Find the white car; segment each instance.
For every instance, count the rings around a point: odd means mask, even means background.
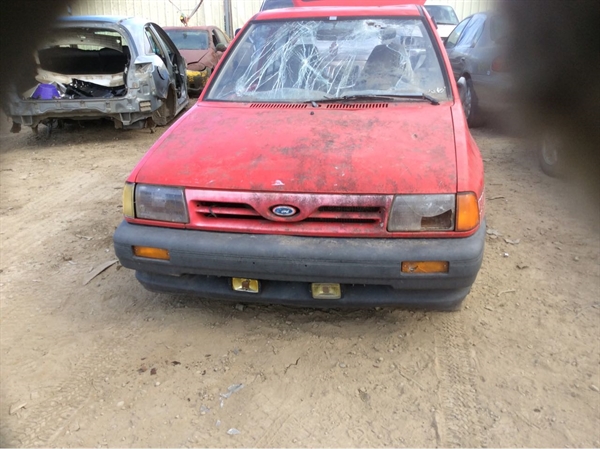
[[[444,40],[448,37],[455,27],[460,22],[453,8],[449,5],[438,5],[428,3],[424,5],[427,11],[437,24],[437,31],[441,39]]]

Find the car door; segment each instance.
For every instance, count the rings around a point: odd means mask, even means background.
[[[472,75],[474,85],[482,107],[486,109],[499,109],[507,103],[510,89],[510,77],[505,57],[505,49],[508,30],[506,22],[500,14],[489,14],[486,20],[483,33],[476,45],[473,52],[473,59],[477,66]]]
[[[226,48],[229,44],[229,38],[219,29],[214,27],[213,31],[217,42],[217,46],[219,44],[223,44]],[[216,51],[217,61],[222,57],[223,53],[222,51]]]
[[[147,40],[146,42],[149,48],[149,52],[153,54],[153,60],[152,77],[154,82],[154,86],[156,94],[159,98],[163,99],[167,98],[170,81],[170,72],[168,66],[166,52],[152,28],[151,24],[145,24],[144,31]]]
[[[461,76],[462,72],[461,56],[456,48],[457,45],[466,27],[472,18],[472,16],[469,16],[459,23],[455,28],[450,34],[444,44],[450,61],[455,79],[457,79]]]
[[[182,104],[183,102],[187,102],[187,87],[186,62],[175,45],[163,29],[159,26],[155,24],[150,24],[151,31],[155,37],[160,43],[166,56],[166,64],[169,71],[171,81],[170,84],[174,85],[177,94],[178,104]]]
[[[476,58],[476,45],[482,34],[486,20],[486,14],[474,14],[470,19],[457,41],[456,45],[452,49],[452,56],[448,55],[456,78],[461,76],[466,73],[472,74],[478,70]]]

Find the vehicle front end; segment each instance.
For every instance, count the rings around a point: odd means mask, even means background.
[[[154,145],[128,178],[124,194],[124,220],[114,235],[115,251],[124,267],[134,269],[138,280],[149,290],[197,294],[205,297],[246,302],[264,302],[317,307],[410,305],[442,308],[457,306],[468,293],[481,266],[485,233],[483,174],[480,154],[468,131],[459,102],[454,101],[456,87],[441,68],[445,62],[422,10],[416,7],[385,8],[337,8],[335,21],[330,10],[315,8],[299,12],[263,13],[240,34],[197,105]],[[391,57],[394,82],[390,82],[390,68],[381,66]]]
[[[212,48],[210,44],[211,39],[209,30],[204,27],[165,27],[164,29],[185,59],[187,66],[188,91],[195,94],[199,94],[206,84],[218,59],[216,53]]]

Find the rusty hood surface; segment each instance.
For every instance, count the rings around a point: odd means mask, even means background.
[[[274,191],[307,193],[385,194],[408,193],[445,193],[456,192],[457,183],[455,141],[450,101],[435,106],[425,102],[366,103],[357,105],[321,104],[318,108],[308,105],[199,102],[156,142],[131,174],[129,181],[141,183],[239,191]]]
[[[203,70],[207,66],[212,67],[213,63],[210,58],[211,50],[209,49],[202,50],[198,49],[192,50],[184,50],[179,50],[182,56],[184,57],[189,68],[193,70]]]

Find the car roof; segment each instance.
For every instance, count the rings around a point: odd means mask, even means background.
[[[368,16],[372,17],[399,16],[417,16],[422,15],[422,11],[421,7],[413,2],[409,5],[377,6],[340,6],[321,6],[277,9],[267,10],[258,13],[253,20],[295,19],[308,18],[330,17],[333,15],[337,17],[345,17]],[[324,0],[323,1],[331,2],[334,0]]]
[[[293,0],[294,6],[299,7],[313,7],[317,6],[322,7],[350,7],[371,6],[375,7],[388,6],[411,5],[424,5],[425,0]]]

